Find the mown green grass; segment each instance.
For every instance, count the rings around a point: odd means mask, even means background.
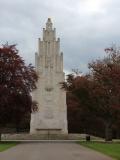
[[[0,152],[1,152],[10,148],[18,144],[17,142],[0,142]]]
[[[95,150],[107,155],[110,156],[115,159],[120,160],[120,143],[107,143],[93,142],[79,142],[79,144],[84,145],[82,146],[88,147]]]

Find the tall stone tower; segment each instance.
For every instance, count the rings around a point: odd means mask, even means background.
[[[35,61],[36,69],[39,75],[39,80],[37,85],[37,89],[34,91],[33,95],[33,99],[37,101],[39,105],[38,110],[38,112],[34,113],[31,114],[31,120],[30,133],[41,134],[51,133],[60,134],[64,134],[68,133],[67,126],[67,114],[66,99],[66,95],[65,91],[61,89],[60,81],[61,82],[63,82],[65,76],[63,70],[63,53],[60,53],[60,41],[59,37],[56,41],[56,32],[55,28],[53,29],[51,20],[49,17],[46,24],[46,28],[43,28],[43,37],[42,41],[39,37],[38,44],[38,53],[35,54]]]

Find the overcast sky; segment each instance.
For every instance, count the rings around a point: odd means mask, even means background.
[[[37,50],[37,39],[42,36],[42,28],[44,27],[48,17],[50,17],[57,31],[57,36],[61,38],[61,50],[64,54],[64,67],[65,71],[69,71],[74,68],[79,68],[83,72],[87,72],[87,63],[96,58],[105,56],[104,48],[108,47],[115,43],[120,47],[120,0],[0,0],[0,44],[6,43],[7,41],[11,44],[15,43],[20,51],[21,56],[25,59],[27,63],[34,63],[34,54]]]

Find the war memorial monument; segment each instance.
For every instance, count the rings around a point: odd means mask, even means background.
[[[35,64],[36,70],[39,76],[39,79],[37,84],[37,88],[33,93],[33,99],[37,101],[38,103],[38,112],[33,113],[31,114],[30,133],[33,134],[48,134],[48,132],[51,134],[66,134],[68,133],[67,122],[67,115],[66,96],[66,92],[62,89],[61,88],[60,82],[63,82],[65,79],[65,75],[63,71],[63,54],[60,50],[60,38],[56,38],[56,30],[57,29],[53,28],[52,23],[50,18],[49,17],[46,24],[46,28],[43,28],[43,37],[42,39],[38,38],[38,51],[35,55]]]

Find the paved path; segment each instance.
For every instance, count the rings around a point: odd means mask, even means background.
[[[84,147],[74,143],[37,143],[30,142],[28,143],[22,143],[18,145],[3,152],[0,152],[0,160],[112,160],[112,159],[104,155],[87,148],[84,148]]]

